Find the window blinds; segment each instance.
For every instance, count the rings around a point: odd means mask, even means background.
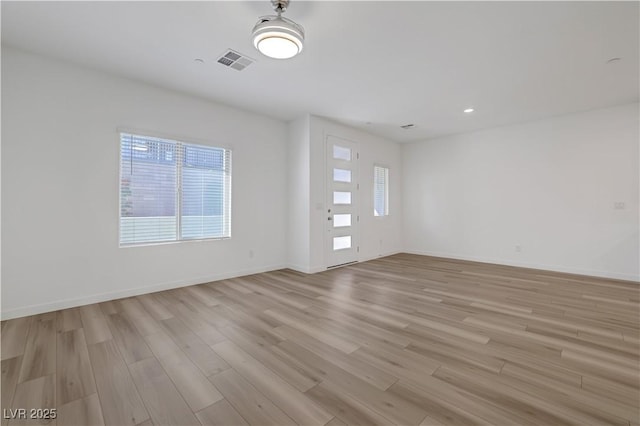
[[[385,216],[389,214],[388,207],[388,185],[389,169],[381,166],[374,166],[374,216]]]
[[[230,151],[218,148],[213,148],[194,145],[182,144],[183,157],[181,175],[181,239],[220,238],[229,236],[230,226]]]
[[[225,149],[184,143],[177,141],[122,133],[121,138],[120,191],[120,245],[126,245],[197,239],[230,237],[231,173],[231,152]]]

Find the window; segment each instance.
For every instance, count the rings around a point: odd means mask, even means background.
[[[120,246],[175,241],[230,237],[231,165],[231,152],[225,149],[185,143],[172,140],[122,133],[120,139]]]
[[[389,168],[375,165],[374,168],[374,210],[374,216],[387,216],[389,213],[388,193],[389,181]]]

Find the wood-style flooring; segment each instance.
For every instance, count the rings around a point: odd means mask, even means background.
[[[492,424],[499,425],[639,425],[639,343],[640,287],[637,283],[403,254],[310,275],[283,270],[166,291],[6,321],[2,323],[2,425],[26,424],[89,425],[390,425]],[[17,408],[58,410],[56,420],[6,419]]]

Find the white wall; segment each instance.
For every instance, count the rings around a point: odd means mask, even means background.
[[[328,134],[358,142],[360,154],[360,261],[402,251],[639,280],[638,215],[638,104],[629,105],[449,137],[404,146],[309,114],[289,124],[129,80],[2,47],[2,146],[1,169],[2,265],[2,319],[287,266],[310,273],[326,269],[325,139]],[[233,236],[231,240],[194,242],[119,249],[118,239],[118,128],[135,129],[197,142],[230,146],[233,150]],[[373,217],[372,172],[375,162],[390,166],[390,217]],[[625,202],[625,210],[612,209],[617,201]]]
[[[358,260],[363,261],[402,251],[402,233],[401,210],[402,201],[401,168],[401,149],[399,144],[384,139],[316,116],[310,116],[310,171],[311,175],[310,204],[310,262],[309,271],[314,272],[324,270],[327,266],[325,247],[326,239],[326,211],[327,207],[326,196],[326,163],[325,158],[326,136],[330,135],[356,142],[360,153],[359,168],[360,191],[358,195],[360,216],[359,241],[360,250]],[[390,215],[386,217],[373,217],[373,171],[374,163],[386,165],[390,168],[390,187],[389,191]]]
[[[451,136],[403,146],[404,185],[404,220],[405,250],[414,253],[475,260],[626,279],[639,280],[639,116],[638,103],[522,124]],[[614,210],[614,202],[625,202],[625,210]],[[516,244],[522,247],[520,253],[515,250]]]
[[[1,195],[2,191],[2,159],[1,155],[2,147],[2,138],[0,137],[0,289],[1,291],[2,285],[2,243],[1,245],[2,237],[2,225],[1,227],[2,219],[2,199]],[[0,81],[2,77],[2,71],[1,73],[2,65],[2,55],[0,55]],[[1,137],[2,127],[2,121],[0,117],[0,135]],[[2,292],[0,291],[0,307],[2,306]],[[2,110],[1,101],[0,99],[0,111]],[[0,8],[0,16],[1,14],[1,6]],[[0,308],[0,314],[2,309]]]
[[[287,128],[285,123],[139,83],[2,47],[2,317],[7,318],[139,293],[283,267],[286,263],[287,205]],[[232,238],[228,240],[179,243],[130,248],[118,248],[118,127],[141,130],[203,143],[229,145],[233,150]]]
[[[288,144],[288,231],[288,264],[290,268],[303,272],[309,272],[310,256],[309,244],[310,187],[310,147],[309,142],[310,116],[306,115],[289,123]]]

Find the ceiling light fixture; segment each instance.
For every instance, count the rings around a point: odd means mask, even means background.
[[[304,43],[304,28],[293,21],[282,17],[281,14],[286,11],[289,4],[289,0],[271,0],[277,15],[264,16],[260,18],[254,27],[252,33],[253,43],[256,49],[266,56],[277,59],[288,59],[294,57],[302,51]]]
[[[468,108],[463,111],[465,113],[470,113],[474,112],[474,109],[472,108]]]

